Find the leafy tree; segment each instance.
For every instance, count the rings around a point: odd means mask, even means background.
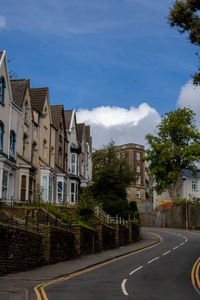
[[[94,197],[98,202],[102,203],[103,209],[109,214],[113,216],[119,215],[124,218],[127,218],[130,210],[127,199],[127,193],[126,189],[134,179],[134,173],[131,169],[129,165],[124,161],[119,160],[115,148],[113,141],[101,150],[97,150],[93,155],[93,181],[94,183],[92,187]]]
[[[155,178],[156,184],[155,188],[159,195],[167,188],[172,199],[176,201],[178,191],[180,187],[180,178],[182,169],[187,169],[192,171],[194,175],[198,172],[197,163],[200,159],[200,134],[195,125],[195,115],[193,111],[188,108],[177,109],[177,110],[164,114],[158,127],[158,135],[154,136],[150,134],[146,135],[146,138],[150,146],[150,149],[146,150],[146,154],[145,160],[149,161],[150,172]]]
[[[176,26],[177,27],[179,32],[182,33],[187,33],[189,39],[191,43],[200,46],[200,1],[198,0],[176,0],[170,10],[168,18],[169,22],[172,27]],[[200,68],[199,66],[199,71],[193,76],[193,80],[194,84],[200,84]]]
[[[85,219],[90,218],[93,214],[93,209],[95,205],[95,200],[94,200],[92,192],[90,187],[83,187],[85,188],[81,188],[79,192],[78,199],[77,211],[78,215],[84,218]]]

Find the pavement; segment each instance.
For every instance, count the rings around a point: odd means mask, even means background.
[[[40,283],[55,279],[60,277],[69,275],[76,272],[84,270],[90,267],[95,266],[99,264],[119,257],[148,247],[156,244],[160,242],[159,237],[152,233],[148,229],[148,231],[141,229],[141,239],[138,241],[129,245],[109,250],[103,251],[102,252],[75,258],[74,259],[49,265],[38,268],[32,270],[10,274],[0,277],[0,300],[22,300],[35,299],[33,291],[33,287]]]

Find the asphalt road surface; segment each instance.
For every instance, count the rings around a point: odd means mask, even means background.
[[[43,294],[39,300],[107,300],[125,299],[146,300],[174,300],[178,299],[185,300],[191,300],[200,299],[200,286],[199,277],[200,261],[198,261],[200,254],[200,235],[187,231],[171,229],[161,230],[163,229],[146,229],[160,235],[163,239],[162,243],[154,247],[136,253],[127,257],[119,259],[111,263],[106,263],[103,265],[94,267],[92,270],[87,270],[49,282],[42,289]]]

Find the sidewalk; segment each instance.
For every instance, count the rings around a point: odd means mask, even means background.
[[[46,281],[54,279],[58,277],[69,275],[69,274],[86,269],[89,267],[105,262],[124,255],[150,246],[156,244],[160,241],[158,237],[151,233],[143,230],[141,240],[126,246],[114,249],[103,251],[99,253],[83,256],[67,261],[45,266],[28,271],[11,274],[5,276],[2,278],[8,280],[12,280],[19,281],[17,280],[30,281]]]

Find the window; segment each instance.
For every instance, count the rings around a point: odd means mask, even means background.
[[[37,148],[37,143],[34,141],[32,144],[32,161],[33,165],[36,165],[36,157],[37,150],[36,146]]]
[[[53,178],[51,177],[49,177],[49,197],[48,202],[52,203],[53,201]]]
[[[43,159],[46,160],[47,158],[47,143],[46,139],[44,139],[43,144]]]
[[[140,197],[140,190],[137,190],[136,193],[136,198],[139,199]]]
[[[141,184],[141,179],[139,175],[136,179],[136,184]]]
[[[33,199],[33,183],[34,181],[32,177],[29,177],[29,198],[28,196],[29,203],[31,203]]]
[[[58,180],[57,189],[58,196],[57,200],[58,198],[58,203],[62,203],[62,198],[63,194],[62,196],[63,192],[63,182],[59,181]]]
[[[14,131],[12,129],[10,132],[10,153],[9,151],[10,157],[15,158],[15,148],[16,136]]]
[[[3,169],[3,173],[2,188],[2,199],[5,200],[7,199],[7,195],[8,183],[8,172],[4,170]]]
[[[75,203],[76,201],[76,182],[71,182],[71,200],[70,198],[71,202],[71,203]]]
[[[3,147],[4,137],[4,125],[2,121],[0,121],[0,151],[4,152],[3,151]]]
[[[28,137],[26,133],[25,133],[23,137],[23,156],[26,157],[27,157],[28,152],[27,154],[27,152],[28,148],[27,150],[28,142]]]
[[[21,180],[21,201],[25,202],[26,198],[26,176],[24,175],[22,175]]]
[[[127,153],[125,152],[122,153],[122,158],[125,159],[127,158]]]
[[[67,186],[65,182],[64,184],[64,188],[63,199],[63,203],[66,203],[67,201]]]
[[[77,158],[77,154],[73,153],[71,155],[71,172],[74,174],[78,174],[78,170],[77,167],[78,169]]]
[[[0,102],[3,106],[5,104],[4,101],[5,87],[5,80],[3,76],[0,78]]]
[[[140,158],[140,153],[138,152],[136,152],[136,160],[138,160],[139,162]]]
[[[47,202],[47,176],[42,176],[41,185],[41,192],[42,200],[46,202]]]
[[[140,165],[137,165],[136,169],[136,173],[137,171],[139,174],[140,170]]]
[[[192,190],[194,191],[198,191],[198,182],[196,180],[192,180]]]

